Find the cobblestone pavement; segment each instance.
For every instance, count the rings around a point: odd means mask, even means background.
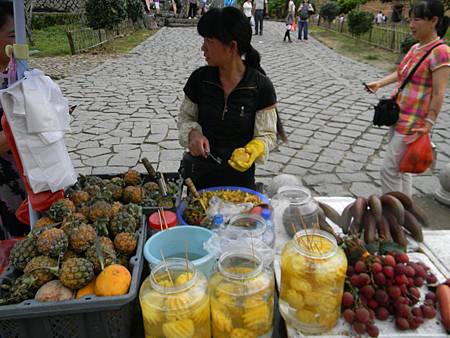
[[[265,22],[264,35],[256,37],[253,42],[255,48],[261,52],[263,66],[275,85],[280,109],[289,137],[289,143],[272,152],[268,163],[257,167],[258,179],[263,182],[280,173],[289,173],[301,177],[305,185],[313,189],[315,194],[335,196],[366,195],[380,193],[378,173],[386,141],[387,130],[371,127],[372,106],[378,99],[363,92],[361,81],[371,81],[383,75],[383,71],[342,56],[313,39],[283,44],[284,23]],[[72,104],[78,104],[72,124],[72,134],[67,136],[67,145],[77,171],[84,174],[120,173],[133,166],[144,172],[144,167],[137,162],[145,156],[163,172],[177,171],[183,151],[178,142],[176,119],[178,108],[183,95],[182,88],[190,73],[204,62],[200,49],[202,41],[194,28],[164,28],[124,57],[108,61],[85,73],[66,78],[59,83]],[[434,192],[438,185],[437,173],[440,167],[450,162],[450,115],[450,95],[449,90],[432,139],[438,146],[438,163],[435,172],[415,178],[415,194],[419,196]]]

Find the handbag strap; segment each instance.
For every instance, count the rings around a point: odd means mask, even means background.
[[[431,47],[422,57],[419,61],[414,67],[403,82],[399,88],[394,98],[397,98],[398,95],[410,81],[412,78],[412,77],[420,65],[426,58],[431,52],[433,49],[441,45],[443,45],[443,43],[441,42]]]

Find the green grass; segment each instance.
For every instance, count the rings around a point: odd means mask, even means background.
[[[49,27],[41,30],[33,30],[32,37],[35,45],[30,47],[31,50],[37,49],[39,52],[34,55],[41,57],[46,56],[57,56],[70,54],[70,49],[67,37],[65,30],[69,28],[69,26],[61,25]],[[74,26],[70,26],[72,28]]]
[[[103,49],[105,52],[126,53],[130,51],[135,47],[144,41],[157,31],[153,31],[146,29],[136,30],[133,34],[124,37],[113,40],[110,44],[105,45]]]

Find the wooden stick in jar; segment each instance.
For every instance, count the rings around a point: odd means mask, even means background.
[[[188,187],[190,191],[193,195],[196,200],[198,200],[202,207],[205,212],[206,212],[207,209],[196,188],[191,178],[186,178],[185,181],[186,186]]]
[[[161,257],[165,265],[165,269],[167,274],[168,274],[169,279],[172,285],[173,286],[174,286],[174,282],[171,275],[169,269],[168,271],[167,263],[164,256],[163,251],[163,249],[160,249],[160,251]]]

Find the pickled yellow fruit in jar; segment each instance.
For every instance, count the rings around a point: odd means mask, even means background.
[[[281,314],[288,324],[306,334],[319,334],[327,331],[335,326],[340,315],[340,305],[343,291],[347,265],[347,261],[344,251],[338,247],[334,238],[326,232],[309,230],[307,234],[303,231],[298,232],[292,240],[286,243],[282,253],[281,262],[281,286],[279,307]]]
[[[195,269],[192,264],[188,264],[182,259],[171,258],[162,263],[152,270],[151,274],[142,284],[139,296],[143,317],[146,337],[171,338],[211,338],[210,321],[210,303],[207,280],[204,275]]]

